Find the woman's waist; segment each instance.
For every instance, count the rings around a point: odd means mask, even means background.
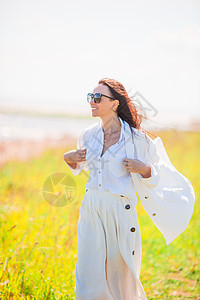
[[[108,207],[109,206],[114,204],[115,205],[119,202],[115,200],[119,200],[123,204],[126,209],[132,208],[137,215],[136,207],[137,203],[137,199],[133,200],[129,198],[129,197],[122,194],[116,194],[108,190],[98,189],[94,187],[90,187],[86,188],[86,193],[85,195],[92,196],[92,200],[94,196],[95,202],[99,203],[99,201],[97,201],[99,198],[100,202],[101,202],[105,200],[105,204],[107,203]],[[86,199],[85,197],[83,198]]]
[[[94,190],[98,192],[101,192],[110,193],[118,197],[123,198],[129,199],[131,201],[137,202],[137,197],[135,193],[135,192],[134,188],[132,192],[133,194],[133,195],[130,193],[119,192],[115,192],[114,190],[106,188],[107,187],[101,187],[101,188],[94,186],[92,186],[87,184],[85,185],[86,187],[85,192],[87,192],[89,190]]]

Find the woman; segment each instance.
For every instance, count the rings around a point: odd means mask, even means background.
[[[74,175],[80,174],[81,170],[89,171],[89,179],[86,185],[86,192],[81,204],[78,225],[77,254],[75,300],[140,300],[147,299],[139,278],[141,265],[141,239],[136,210],[137,198],[135,191],[137,191],[145,209],[157,227],[164,235],[168,244],[187,227],[193,211],[194,195],[191,183],[166,160],[160,158],[165,156],[159,153],[153,140],[141,130],[142,117],[130,99],[123,85],[114,79],[101,79],[92,94],[88,93],[88,101],[91,107],[93,117],[100,117],[100,122],[91,125],[84,129],[77,143],[77,149],[64,153],[64,159]],[[184,188],[188,202],[180,201],[182,194],[177,194],[172,207],[170,202],[172,194],[164,199],[162,189],[162,197],[158,199],[159,192],[156,187],[160,188],[159,181],[170,188],[164,174],[169,171],[177,176],[178,180],[172,180],[177,184],[170,192]],[[174,205],[178,205],[179,215],[173,217]],[[190,209],[185,209],[185,202],[190,203]],[[180,226],[176,233],[177,219]],[[167,204],[163,210],[163,203]],[[168,218],[169,212],[172,217]]]

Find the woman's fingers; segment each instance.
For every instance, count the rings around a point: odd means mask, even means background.
[[[78,154],[78,161],[81,162],[86,160],[86,149],[80,149],[82,150],[77,150]]]
[[[146,172],[147,168],[146,164],[141,161],[137,159],[125,159],[125,161],[123,163],[126,168],[129,172],[141,173]]]
[[[76,150],[71,150],[65,153],[64,156],[64,160],[69,163],[73,163],[82,162],[86,160],[86,149],[74,149]]]
[[[123,164],[128,171],[132,172],[136,172],[140,171],[141,167],[141,162],[139,160],[135,159],[133,159],[125,158]]]

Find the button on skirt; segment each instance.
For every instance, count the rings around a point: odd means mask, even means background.
[[[114,194],[109,191],[103,191],[92,189],[88,189],[85,194],[81,204],[78,224],[77,247],[76,277],[75,296],[75,300],[142,300],[147,299],[141,283],[139,279],[141,263],[141,236],[135,207],[137,202],[123,196]]]

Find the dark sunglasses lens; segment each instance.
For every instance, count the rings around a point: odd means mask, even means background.
[[[100,93],[96,93],[94,96],[94,99],[95,103],[100,103],[101,99],[101,94]]]

